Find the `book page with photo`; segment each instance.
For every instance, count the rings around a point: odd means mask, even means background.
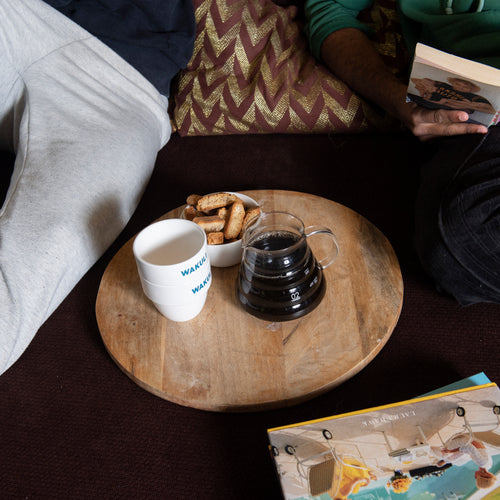
[[[449,54],[420,43],[417,45],[409,82],[407,94],[407,99],[430,109],[452,109],[463,110],[469,113],[469,121],[489,126],[497,124],[500,116],[500,70],[490,66]]]
[[[476,499],[500,493],[500,391],[496,384],[487,384],[434,394],[403,402],[267,430],[272,454],[285,500],[393,499],[397,498],[412,499],[434,498],[439,499]]]

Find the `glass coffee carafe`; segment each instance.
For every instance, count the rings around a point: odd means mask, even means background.
[[[318,306],[325,294],[326,284],[323,270],[334,261],[338,254],[339,248],[335,237],[330,229],[320,226],[310,226],[306,228],[301,220],[294,215],[286,212],[264,212],[254,219],[245,227],[242,239],[243,254],[236,285],[238,298],[247,311],[251,314],[262,319],[273,321],[283,321],[295,319],[303,316]],[[313,254],[307,240],[315,234],[329,238],[327,254],[318,262]]]

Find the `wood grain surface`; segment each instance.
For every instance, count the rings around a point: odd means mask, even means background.
[[[253,317],[244,311],[236,297],[235,288],[238,266],[227,268],[213,268],[213,282],[203,311],[193,320],[183,323],[172,322],[163,317],[143,294],[132,251],[133,238],[118,251],[103,274],[96,302],[96,316],[103,341],[110,355],[120,368],[141,387],[160,397],[185,406],[214,411],[254,411],[281,407],[299,403],[330,390],[359,372],[375,357],[389,339],[400,315],[403,297],[403,283],[398,260],[389,242],[376,227],[359,214],[335,202],[316,196],[297,192],[264,190],[243,192],[258,201],[264,211],[286,210],[300,217],[306,226],[316,224],[329,227],[337,237],[340,251],[336,261],[324,271],[328,290],[321,304],[313,311],[300,319],[284,322],[270,322]],[[167,213],[162,218],[180,217],[182,206]],[[323,251],[312,236],[309,240],[315,254]]]

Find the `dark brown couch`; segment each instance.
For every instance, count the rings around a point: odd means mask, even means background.
[[[425,153],[411,137],[404,135],[273,135],[174,137],[160,153],[153,178],[135,215],[114,245],[87,274],[44,325],[19,361],[0,377],[0,499],[112,499],[280,499],[279,485],[267,447],[267,428],[407,399],[483,370],[494,381],[500,381],[499,349],[500,306],[488,304],[462,307],[436,291],[420,268],[412,247],[412,208],[418,181],[418,165]],[[283,189],[314,193],[348,206],[374,223],[390,240],[400,261],[405,291],[401,317],[387,345],[370,364],[350,380],[322,396],[296,406],[264,412],[231,414],[206,412],[179,406],[146,392],[124,375],[106,352],[97,325],[94,309],[99,283],[106,266],[119,248],[144,226],[183,202],[188,193],[248,189]],[[6,187],[12,157],[1,156],[1,187]]]

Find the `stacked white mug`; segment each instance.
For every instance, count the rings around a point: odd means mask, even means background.
[[[203,309],[212,280],[211,268],[207,250],[207,239],[204,230],[194,222],[182,219],[166,219],[152,224],[141,231],[136,237],[133,244],[133,250],[143,290],[145,294],[165,317],[176,322],[187,321],[197,316]]]

